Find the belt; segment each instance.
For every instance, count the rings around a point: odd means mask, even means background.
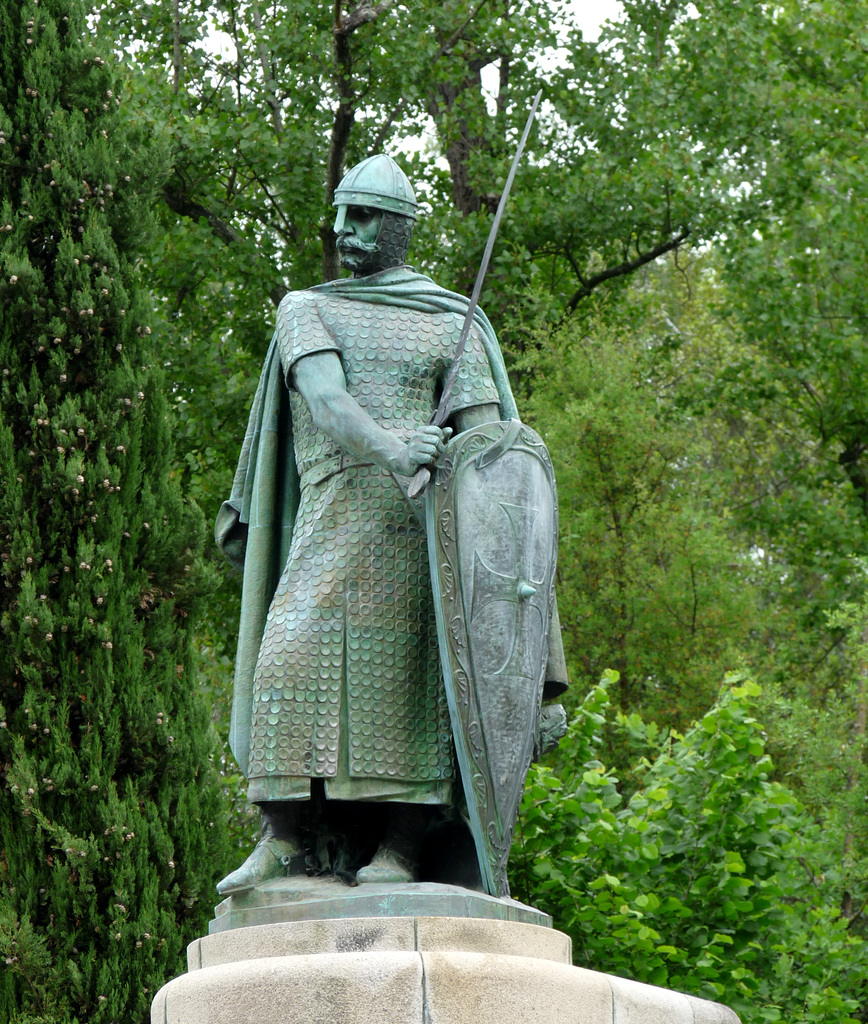
[[[372,462],[361,460],[342,454],[331,457],[307,469],[301,474],[300,481],[302,487],[316,485],[323,482],[332,476],[347,469],[373,465]]]

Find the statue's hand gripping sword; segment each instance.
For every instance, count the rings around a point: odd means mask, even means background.
[[[438,406],[431,418],[430,423],[441,428],[449,417],[454,399],[453,389],[478,304],[482,286],[492,254],[494,244],[517,169],[542,93],[541,89],[534,98],[527,121],[508,175],[490,231],[465,317],[457,348],[450,371],[445,381]],[[431,478],[431,472],[426,465],[417,470],[408,489],[409,496],[414,499],[425,490]]]

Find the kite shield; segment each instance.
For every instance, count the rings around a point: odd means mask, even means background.
[[[537,737],[553,601],[557,538],[557,499],[550,457],[539,435],[517,420],[484,424],[459,434],[450,444],[426,496],[428,544],[441,657],[455,747],[485,891],[497,897],[509,895],[506,867],[525,779]]]

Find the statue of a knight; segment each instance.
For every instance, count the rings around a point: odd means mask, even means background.
[[[248,799],[262,811],[263,835],[250,858],[217,886],[222,895],[242,892],[276,876],[332,872],[352,884],[448,880],[504,892],[461,864],[461,831],[478,854],[489,808],[476,806],[466,753],[473,722],[460,724],[449,688],[463,685],[463,670],[448,658],[431,575],[425,506],[432,496],[408,497],[409,482],[419,467],[443,465],[463,437],[483,436],[467,450],[521,445],[516,409],[493,328],[477,310],[452,395],[450,419],[442,428],[429,424],[454,355],[469,302],[404,264],[418,209],[408,178],[391,158],[381,155],[363,161],[346,175],[335,194],[337,249],[351,277],[286,295],[278,310],[276,328],[253,405],[231,497],[222,507],[215,530],[219,546],[243,573],[242,609],[231,732],[232,748],[248,781]],[[543,633],[533,655],[521,636],[487,655],[516,665],[523,689],[508,723],[490,724],[501,668],[495,667],[480,700],[481,727],[493,749],[519,750],[517,792],[539,739],[541,699],[563,691],[567,678],[549,577],[544,569],[503,569],[480,540],[466,586],[475,586],[480,636],[504,634],[503,623]],[[527,499],[499,501],[504,527],[485,528],[503,537],[519,525]],[[507,846],[518,805],[504,813]]]

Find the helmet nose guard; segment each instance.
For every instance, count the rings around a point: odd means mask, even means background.
[[[345,225],[347,206],[345,205],[339,205],[337,208],[337,213],[333,228],[335,235],[339,235]]]
[[[343,228],[346,206],[363,206],[400,214],[415,221],[418,207],[414,191],[406,175],[392,158],[384,154],[378,154],[364,160],[347,172],[335,192],[333,205],[339,208],[333,230],[337,233]]]

